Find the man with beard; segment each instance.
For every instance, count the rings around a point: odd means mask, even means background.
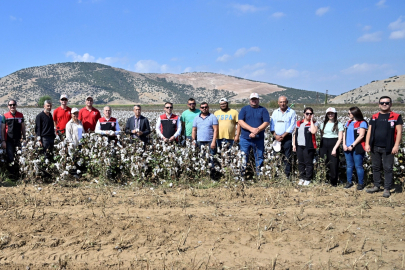
[[[182,123],[182,130],[187,139],[192,139],[192,134],[193,124],[194,118],[200,114],[202,112],[198,109],[196,109],[196,102],[194,98],[189,98],[187,105],[188,106],[188,110],[184,111],[181,116],[180,120]]]
[[[43,152],[47,158],[51,157],[53,150],[54,146],[55,132],[54,124],[51,112],[52,108],[52,104],[50,100],[44,100],[44,110],[37,115],[35,123],[35,132],[37,136],[37,140],[43,149]]]
[[[220,110],[217,110],[214,114],[218,120],[218,128],[217,147],[221,150],[223,145],[228,144],[228,147],[232,146],[235,142],[239,142],[240,130],[238,123],[238,113],[235,109],[230,109],[228,105],[228,101],[226,98],[222,98],[219,102],[220,106]]]

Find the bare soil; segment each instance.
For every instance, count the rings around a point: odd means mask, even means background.
[[[316,269],[404,269],[405,242],[404,223],[405,216],[404,193],[393,193],[390,199],[382,198],[382,193],[372,194],[357,191],[353,188],[349,190],[318,185],[298,190],[293,187],[264,187],[224,186],[206,189],[190,188],[140,188],[132,187],[90,185],[77,187],[61,187],[57,185],[0,187],[0,269]]]

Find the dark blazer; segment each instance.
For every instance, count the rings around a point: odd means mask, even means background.
[[[150,126],[149,122],[147,118],[141,115],[140,118],[140,123],[139,130],[144,133],[139,138],[139,139],[146,143],[148,142],[148,136],[150,133]],[[125,129],[125,133],[127,134],[131,134],[131,137],[135,139],[136,135],[131,133],[131,131],[135,129],[135,117],[133,116],[129,118],[128,118]]]

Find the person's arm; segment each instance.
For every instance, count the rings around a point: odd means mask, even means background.
[[[234,138],[234,142],[239,142],[240,140],[241,129],[239,124],[238,123],[237,121],[236,126],[236,133]]]
[[[65,128],[66,140],[68,142],[74,143],[72,142],[74,142],[72,134],[73,125],[71,123],[67,123]]]
[[[26,140],[26,129],[25,122],[23,122],[21,126],[21,134],[24,141]]]
[[[292,143],[292,148],[293,152],[296,152],[296,143],[295,142],[297,134],[295,133],[293,134]]]
[[[357,136],[356,140],[347,148],[349,152],[350,151],[354,150],[355,146],[363,140],[363,139],[366,135],[366,129],[364,128],[360,128],[358,138]]]
[[[371,148],[369,143],[370,143],[371,134],[373,126],[371,125],[369,125],[366,137],[365,144],[365,150],[366,152],[370,152],[371,150]]]
[[[176,139],[181,133],[182,129],[182,125],[180,120],[177,120],[176,125],[177,123],[177,129],[175,133],[170,139],[170,141],[172,141]]]
[[[334,156],[336,156],[337,149],[338,149],[342,141],[343,137],[343,131],[339,131],[338,134],[338,139],[335,145],[332,150],[332,153],[330,153]]]
[[[296,115],[295,111],[293,111],[290,118],[289,123],[289,124],[286,130],[283,134],[279,136],[281,142],[285,137],[293,133],[294,130],[296,126]]]
[[[394,146],[392,150],[392,154],[396,154],[398,153],[401,140],[402,136],[402,124],[399,124],[395,126],[396,131],[397,133],[395,142]]]
[[[53,117],[54,126],[57,130],[57,113],[54,113],[58,111],[54,110]]]
[[[97,119],[97,123],[95,129],[95,133],[98,134],[106,135],[106,132],[100,129],[100,123]]]
[[[161,121],[160,116],[159,116],[156,123],[155,129],[158,136],[160,138],[164,140],[166,139],[161,132]]]
[[[1,141],[1,146],[4,150],[6,148],[5,135],[5,125],[2,121],[1,123],[1,137],[2,143]]]
[[[116,126],[115,135],[119,135],[119,134],[121,131],[118,120],[117,118],[116,122]]]
[[[211,144],[211,149],[215,149],[216,147],[216,142],[218,134],[218,125],[216,124],[215,126],[215,124],[211,127],[213,127],[213,138]]]
[[[132,132],[130,129],[130,122],[132,118],[128,118],[126,123],[125,130],[125,134],[131,134]]]
[[[316,134],[317,130],[318,132],[318,127],[314,122],[314,118],[311,118],[310,124],[311,122],[310,131],[312,134]]]
[[[192,140],[195,144],[197,132],[197,127],[193,127],[192,130]]]
[[[149,135],[151,131],[150,129],[150,125],[149,121],[146,117],[144,118],[145,130],[141,131],[139,131],[139,136],[143,136],[141,135],[147,136]]]
[[[38,114],[36,118],[35,125],[35,133],[37,136],[37,140],[39,143],[42,148],[41,133],[41,128],[42,130],[41,123],[40,114]]]
[[[239,120],[238,123],[241,127],[242,128],[247,130],[251,132],[252,127],[249,125],[243,120]]]

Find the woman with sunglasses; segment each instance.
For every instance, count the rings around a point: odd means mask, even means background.
[[[326,114],[323,123],[321,123],[319,128],[321,131],[320,156],[324,161],[327,168],[327,178],[332,186],[337,186],[339,166],[339,147],[342,141],[343,137],[343,133],[344,129],[343,124],[338,122],[336,108],[331,107],[326,110]]]
[[[313,160],[317,146],[316,143],[316,139],[315,135],[318,129],[318,123],[314,119],[313,114],[313,110],[310,106],[304,109],[304,120],[297,121],[296,130],[293,137],[293,151],[297,153],[298,161],[299,176],[299,180],[298,185],[309,185],[313,175]]]
[[[357,107],[351,107],[348,112],[349,120],[345,125],[345,129],[343,139],[343,149],[345,153],[346,163],[347,184],[344,188],[348,189],[353,186],[352,178],[353,174],[353,169],[355,168],[357,173],[358,181],[357,190],[364,190],[364,176],[363,161],[365,153],[365,136],[368,125],[364,119],[361,110]]]

